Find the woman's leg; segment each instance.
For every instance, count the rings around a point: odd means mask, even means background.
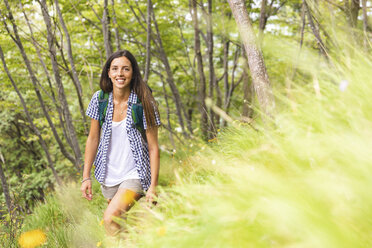
[[[104,222],[107,233],[111,235],[115,235],[120,229],[120,224],[116,223],[113,217],[120,217],[128,211],[133,206],[134,202],[139,200],[142,195],[135,192],[131,190],[123,188],[119,188],[117,192],[111,200],[108,205],[104,213]]]

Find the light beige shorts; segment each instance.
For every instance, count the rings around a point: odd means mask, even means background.
[[[113,186],[107,186],[101,185],[101,189],[103,196],[107,199],[112,199],[118,190],[119,188],[128,189],[133,191],[143,196],[144,194],[144,192],[141,184],[139,179],[129,179],[125,180],[121,183],[117,185]]]

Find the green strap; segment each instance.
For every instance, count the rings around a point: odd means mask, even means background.
[[[100,127],[102,127],[103,123],[104,123],[107,110],[108,103],[109,93],[107,93],[102,90],[101,90],[99,94],[99,119]]]

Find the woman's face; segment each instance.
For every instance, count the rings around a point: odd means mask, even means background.
[[[123,89],[130,86],[130,84],[132,77],[133,71],[131,63],[126,57],[122,56],[123,57],[116,58],[112,61],[109,70],[108,75],[112,82],[113,86],[113,88],[119,89]]]

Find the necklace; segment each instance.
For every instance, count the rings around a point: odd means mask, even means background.
[[[124,104],[115,103],[114,101],[114,110],[117,106],[117,110],[119,111],[120,115],[123,115],[125,112],[125,107],[127,106],[128,100],[124,102],[122,103]]]

